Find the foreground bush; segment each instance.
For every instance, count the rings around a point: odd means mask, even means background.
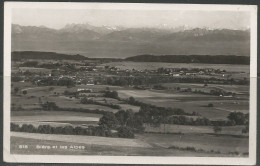
[[[37,133],[50,134],[54,133],[53,132],[53,127],[52,127],[49,125],[39,125],[37,131]]]
[[[21,128],[21,131],[24,132],[34,133],[38,130],[32,125],[30,123],[29,125],[25,124],[23,124]]]
[[[167,148],[170,149],[174,149],[188,151],[194,152],[207,153],[221,154],[221,152],[220,151],[210,150],[209,151],[202,149],[197,149],[194,147],[188,147],[190,146],[186,147],[181,147],[175,146],[171,146]]]
[[[20,129],[19,125],[12,123],[11,122],[10,129],[12,131],[19,131]]]
[[[132,130],[128,127],[120,126],[122,127],[120,127],[117,129],[118,133],[118,137],[125,138],[134,138],[134,134]]]
[[[215,126],[213,127],[214,133],[220,133],[222,130],[223,129],[219,126]]]

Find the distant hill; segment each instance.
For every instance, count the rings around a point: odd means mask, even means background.
[[[70,24],[58,30],[49,28],[42,26],[38,27],[34,26],[21,26],[13,23],[12,28],[12,51],[27,51],[54,52],[70,54],[80,54],[92,58],[124,58],[136,55],[148,54],[159,55],[227,55],[250,56],[250,30],[213,29],[201,28],[178,28],[174,29],[154,28],[135,28],[113,27],[104,26],[98,27],[87,24]]]
[[[199,63],[218,64],[238,64],[249,65],[250,63],[250,57],[245,56],[225,55],[200,55],[164,55],[160,56],[152,55],[139,55],[137,56],[125,58],[126,61],[143,62],[158,62],[177,63]]]
[[[16,51],[11,53],[12,59],[12,60],[17,61],[24,59],[28,59],[57,60],[99,60],[103,62],[118,61],[124,61],[145,62],[157,62],[178,63],[198,63],[219,64],[240,64],[249,65],[250,63],[250,57],[246,56],[224,55],[141,55],[130,57],[124,59],[112,58],[90,58],[77,54],[78,55],[73,55],[63,54],[52,52],[48,52],[26,51],[22,51],[20,52]]]
[[[62,54],[51,52],[42,52],[28,51],[24,51],[22,52],[12,52],[11,54],[12,60],[16,60],[27,59],[37,59],[60,60],[87,60],[88,58],[84,56],[80,55],[70,55]]]

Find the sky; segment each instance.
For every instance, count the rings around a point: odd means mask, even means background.
[[[21,25],[26,26],[45,26],[51,28],[58,29],[62,28],[67,24],[73,24],[71,23],[82,24],[87,23],[96,26],[100,26],[104,25],[109,26],[121,26],[129,28],[146,27],[156,27],[160,26],[162,27],[173,28],[181,26],[195,27],[201,28],[205,27],[215,29],[220,29],[224,28],[231,29],[245,29],[249,28],[250,20],[250,16],[249,12],[241,11],[203,11],[195,10],[191,11],[187,10],[141,10],[129,9],[125,10],[115,9],[111,10],[103,9],[97,10],[99,9],[34,9],[19,8],[12,10],[12,23]]]

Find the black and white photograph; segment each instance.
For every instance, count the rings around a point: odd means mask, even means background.
[[[6,2],[4,7],[4,160],[8,162],[32,162],[93,163],[138,164],[215,164],[247,165],[256,163],[256,101],[257,45],[256,41],[257,31],[257,7],[252,5],[206,5],[176,4],[98,3],[40,2]]]

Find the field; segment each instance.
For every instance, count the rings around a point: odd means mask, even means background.
[[[181,108],[187,112],[191,113],[194,111],[200,113],[201,115],[211,119],[225,119],[230,112],[234,111],[238,111],[248,113],[249,105],[248,100],[243,99],[248,97],[247,87],[241,86],[217,86],[214,88],[229,89],[241,95],[237,98],[231,98],[208,95],[197,94],[191,93],[183,93],[175,91],[173,87],[179,87],[184,88],[189,87],[193,88],[196,87],[196,89],[202,88],[202,85],[178,84],[167,84],[163,86],[167,86],[172,89],[164,91],[154,90],[139,90],[131,89],[127,90],[120,88],[114,87],[110,89],[118,89],[119,97],[124,98],[134,97],[136,99],[146,103],[150,103],[159,106],[164,107]],[[25,109],[40,108],[39,99],[40,97],[42,103],[49,101],[57,102],[55,103],[61,108],[80,108],[94,110],[99,109],[113,112],[117,112],[119,110],[108,107],[99,105],[87,104],[80,104],[80,101],[78,99],[61,96],[54,96],[53,93],[62,93],[66,90],[71,91],[75,91],[76,88],[54,87],[53,91],[47,90],[51,87],[34,87],[30,88],[23,88],[29,91],[27,95],[21,97],[17,96],[12,96],[12,102],[16,106],[20,106]],[[103,103],[105,98],[109,103],[118,104],[124,109],[131,109],[135,111],[135,112],[139,110],[139,107],[123,104],[114,99],[107,98],[101,97],[96,97],[95,100]],[[105,89],[105,86],[91,86],[95,90],[101,90]],[[207,107],[208,103],[212,103],[215,107]],[[213,84],[207,87],[203,89],[209,89],[213,87]]]
[[[69,126],[86,128],[90,126],[98,126],[100,118],[103,116],[100,111],[116,113],[121,109],[126,110],[131,109],[135,114],[140,110],[140,106],[131,105],[126,101],[133,96],[135,100],[160,107],[171,108],[180,108],[187,113],[199,113],[196,116],[204,117],[210,120],[228,120],[228,115],[232,112],[238,112],[249,113],[249,85],[215,84],[187,83],[161,83],[162,90],[155,89],[153,84],[145,85],[147,90],[139,90],[132,85],[126,85],[118,86],[93,84],[89,85],[84,84],[72,86],[39,86],[26,82],[12,82],[12,90],[11,100],[13,111],[11,111],[11,122],[21,126],[24,124],[31,124],[36,127],[40,125],[49,125],[53,127],[58,127]],[[42,134],[36,133],[11,132],[11,152],[17,154],[59,154],[82,155],[124,155],[137,156],[139,155],[150,156],[226,156],[230,157],[237,156],[243,157],[248,155],[248,134],[241,133],[246,125],[226,126],[221,126],[221,132],[217,133],[213,130],[214,126],[199,126],[168,124],[154,127],[146,123],[142,124],[145,129],[143,133],[135,133],[135,138],[130,139],[95,136],[71,135]],[[150,70],[156,70],[161,67],[174,68],[211,68],[225,70],[234,73],[230,78],[240,79],[249,75],[249,66],[245,65],[225,65],[191,64],[155,63],[128,62],[113,62],[102,64],[104,66],[114,66],[121,69]],[[70,145],[87,147],[84,150],[80,149],[54,149],[46,150],[34,148],[39,145],[48,145],[66,146]],[[59,109],[54,110],[44,110],[44,102],[54,102]],[[228,96],[216,95],[210,93],[212,90],[230,92],[236,94]],[[105,90],[116,91],[119,98],[105,96]],[[100,72],[96,71],[86,72],[90,75],[100,76],[105,74],[103,68]],[[29,70],[37,74],[42,69],[36,68],[29,68],[23,67],[23,71]],[[89,91],[77,94],[78,96],[68,94],[77,92],[80,89],[88,89]],[[29,149],[19,149],[18,145],[25,144],[29,146]],[[93,102],[82,104],[81,101],[85,97]],[[115,76],[108,71],[106,77]],[[19,89],[15,93],[15,87]],[[192,89],[189,91],[183,91],[186,89]],[[49,70],[43,70],[49,72]]]
[[[208,151],[214,150],[219,151],[222,153],[234,152],[235,151],[244,152],[242,153],[248,152],[248,138],[238,138],[230,136],[218,136],[206,134],[156,134],[152,134],[148,133],[146,134],[140,135],[138,139],[140,139],[150,143],[150,144],[154,144],[157,146],[167,148],[172,146],[183,147],[194,147],[198,149],[201,148]]]
[[[114,155],[147,156],[212,156],[230,156],[228,157],[238,156],[233,154],[235,152],[241,152],[237,154],[242,157],[248,155],[248,138],[237,138],[229,136],[218,136],[203,134],[180,134],[182,135],[174,134],[152,134],[148,133],[144,134],[138,134],[135,139],[125,139],[87,136],[49,135],[36,134],[16,133],[11,133],[11,149],[12,153],[21,154],[52,154],[95,155]],[[84,146],[86,150],[74,149],[52,149],[48,150],[44,149],[36,149],[36,145],[55,146]],[[192,147],[196,149],[204,149],[200,152],[174,148],[171,149],[172,146],[181,148]],[[27,150],[17,148],[20,144],[30,146]]]
[[[70,143],[58,141],[50,141],[34,139],[25,138],[17,137],[11,137],[11,149],[13,154],[30,154],[53,155],[57,154],[62,155],[105,155],[112,156],[110,155],[122,156],[126,155],[139,156],[143,156],[147,155],[152,156],[205,156],[206,154],[207,153],[198,153],[186,151],[172,149],[158,148],[160,147],[152,148],[147,148],[125,147],[118,147],[99,145],[91,145],[75,143]],[[73,149],[69,148],[66,150],[60,148],[56,149],[52,149],[48,150],[44,149],[38,149],[34,148],[38,145],[52,146],[55,145],[59,147],[63,146],[71,147],[84,146],[85,149],[83,150],[73,148]],[[19,149],[18,147],[19,145],[28,143],[29,141],[30,143],[28,149]],[[208,157],[209,156],[222,156],[219,154],[207,154]]]
[[[96,91],[97,92],[101,90],[105,90],[106,87],[108,87],[112,90],[121,89],[120,87],[102,86],[78,86],[70,88],[59,86],[51,87],[53,86],[35,87],[23,87],[23,83],[14,83],[14,85],[12,86],[20,87],[21,91],[27,90],[27,94],[25,95],[13,95],[11,100],[13,104],[15,104],[16,107],[20,107],[26,109],[41,108],[40,103],[51,102],[55,102],[58,107],[63,108],[70,108],[83,109],[98,110],[96,109],[103,110],[112,112],[116,112],[119,110],[105,106],[90,104],[82,104],[80,103],[80,99],[78,99],[67,97],[63,95],[64,91],[68,91],[73,92],[77,91],[78,88],[91,88],[94,92]],[[95,101],[103,102],[104,98],[108,102],[114,104],[120,104],[117,100],[109,98],[99,97],[95,97]],[[122,105],[123,108],[133,108],[134,110],[138,110],[138,108],[130,105]],[[98,95],[102,95],[102,93],[91,93],[89,94]],[[50,88],[54,88],[51,91]],[[59,94],[58,96],[54,94]]]
[[[167,124],[164,126],[162,123],[161,125],[157,127],[153,127],[149,125],[146,125],[145,130],[145,132],[152,133],[166,133],[191,134],[197,133],[200,134],[215,134],[213,128],[213,126],[197,126],[185,125]],[[220,135],[228,135],[245,137],[248,136],[248,132],[247,134],[242,134],[241,132],[244,127],[245,126],[223,126],[221,132],[217,134]]]
[[[11,136],[18,137],[34,139],[38,139],[58,141],[66,142],[71,143],[78,143],[96,145],[116,146],[120,146],[139,147],[151,147],[146,143],[136,139],[132,139],[116,138],[99,137],[93,136],[78,136],[70,135],[69,137],[66,135],[45,134],[41,134],[31,133],[29,136],[27,133],[17,132],[13,132],[12,131]]]
[[[73,126],[77,126],[82,125],[80,126],[93,125],[97,125],[98,122],[101,116],[100,114],[96,114],[77,112],[57,111],[13,111],[11,115],[11,122],[21,125],[24,124],[31,124],[38,128],[39,125],[43,125],[47,124],[53,126],[65,126],[69,125]]]
[[[245,113],[249,113],[249,106],[248,95],[248,87],[242,86],[241,87],[237,86],[232,87],[223,85],[215,87],[216,88],[230,89],[231,90],[241,94],[238,98],[230,97],[224,97],[208,95],[201,94],[197,94],[186,92],[180,92],[173,89],[178,87],[185,88],[189,87],[194,88],[203,87],[203,85],[197,84],[199,85],[189,84],[171,84],[163,84],[164,86],[172,88],[165,90],[118,90],[119,96],[123,98],[127,98],[131,97],[131,96],[140,101],[162,107],[181,108],[185,111],[190,113],[194,112],[198,112],[203,116],[213,120],[217,120],[226,119],[230,112],[237,111]],[[208,103],[212,103],[215,107],[208,107]],[[210,84],[210,87],[206,87],[205,89],[209,89],[215,86]]]
[[[41,73],[39,72],[46,73],[50,73],[51,71],[51,69],[39,68],[24,67],[21,67],[18,69],[24,72],[27,71],[37,73]]]

